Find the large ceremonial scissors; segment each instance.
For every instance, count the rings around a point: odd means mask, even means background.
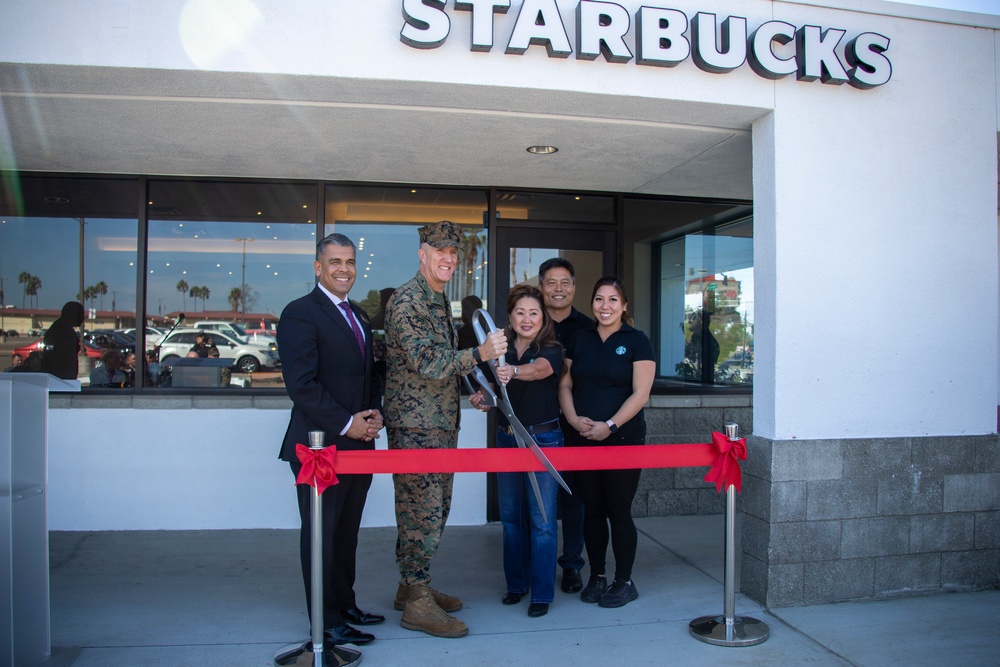
[[[485,405],[498,407],[510,424],[515,439],[519,447],[530,449],[535,456],[568,494],[572,492],[562,477],[535,442],[531,435],[515,415],[508,396],[506,386],[498,380],[491,365],[490,370],[496,384],[500,389],[501,397],[497,396],[479,367],[474,368],[471,374],[481,388]],[[473,328],[480,344],[486,340],[487,334],[482,325],[484,322],[490,333],[496,332],[497,328],[492,318],[486,310],[477,308],[472,318]],[[544,521],[547,519],[536,477],[534,471],[527,471]],[[498,360],[498,368],[505,365],[505,359],[502,355]]]

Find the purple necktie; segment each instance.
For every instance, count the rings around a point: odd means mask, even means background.
[[[345,300],[338,304],[340,308],[344,311],[347,318],[351,325],[361,353],[362,359],[365,359],[365,343],[363,335],[351,309],[349,302]]]

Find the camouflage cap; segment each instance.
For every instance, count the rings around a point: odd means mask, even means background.
[[[445,220],[439,222],[426,225],[418,229],[421,244],[426,243],[436,248],[440,248],[455,247],[461,249],[464,242],[464,234],[458,224],[450,221]]]

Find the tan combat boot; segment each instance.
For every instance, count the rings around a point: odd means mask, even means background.
[[[432,595],[434,600],[442,610],[449,613],[453,613],[462,609],[463,605],[462,601],[456,597],[448,595],[427,586]],[[410,587],[404,584],[399,584],[394,602],[394,608],[398,611],[403,611],[408,598]]]
[[[418,585],[409,586],[409,594],[403,612],[401,623],[402,627],[412,630],[421,631],[434,636],[445,638],[458,638],[468,634],[468,629],[465,623],[447,613],[436,603],[429,587],[425,585]]]

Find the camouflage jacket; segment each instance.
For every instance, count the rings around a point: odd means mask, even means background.
[[[427,428],[456,431],[459,423],[460,405],[459,385],[461,376],[469,373],[476,364],[472,349],[457,351],[456,346],[457,337],[449,308],[443,294],[433,291],[424,277],[418,272],[416,276],[395,291],[387,306],[385,327],[387,372],[384,404],[386,427]]]

